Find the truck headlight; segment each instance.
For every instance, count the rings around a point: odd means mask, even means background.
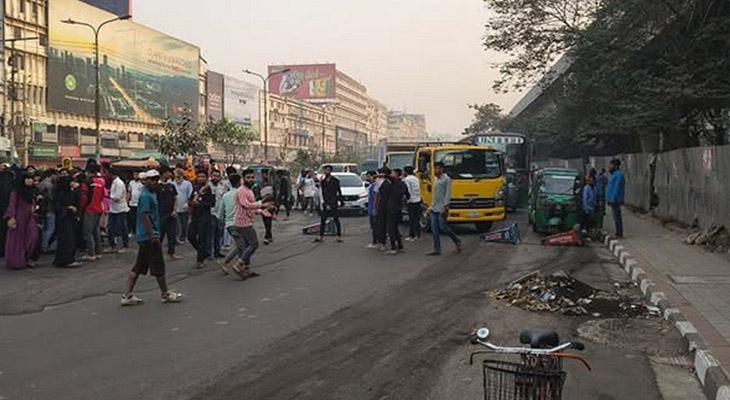
[[[495,198],[496,207],[497,206],[504,206],[505,204],[506,196],[506,192],[504,186],[497,191]]]

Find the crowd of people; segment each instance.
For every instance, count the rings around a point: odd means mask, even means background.
[[[231,271],[243,280],[259,276],[251,268],[251,258],[260,245],[253,221],[260,215],[264,228],[263,244],[273,242],[272,223],[283,208],[289,218],[295,201],[304,213],[312,216],[316,209],[320,215],[320,227],[317,242],[324,241],[330,222],[334,225],[335,242],[342,243],[342,228],[339,216],[344,199],[339,180],[333,175],[331,166],[325,166],[323,175],[317,178],[311,169],[303,172],[294,184],[298,196],[292,196],[292,182],[284,171],[263,171],[258,179],[254,170],[248,169],[242,171],[229,167],[223,172],[207,165],[192,170],[191,165],[161,166],[126,174],[90,158],[85,168],[61,167],[38,170],[32,166],[25,168],[0,164],[0,210],[6,222],[0,225],[0,256],[4,257],[6,268],[15,270],[33,267],[41,254],[53,254],[53,266],[60,268],[79,268],[83,263],[94,263],[109,253],[123,253],[129,250],[131,237],[137,242],[137,258],[127,280],[121,305],[135,305],[143,301],[132,293],[139,276],[149,274],[157,279],[163,302],[179,302],[182,294],[169,290],[165,277],[165,263],[180,259],[176,248],[188,241],[196,252],[196,269],[203,269],[211,260],[227,276]],[[404,250],[404,241],[420,241],[422,207],[419,182],[410,166],[404,170],[383,168],[368,172],[368,212],[373,241],[367,246],[393,256]],[[440,233],[449,235],[460,252],[462,243],[446,223],[445,211],[450,201],[450,180],[438,162],[430,215],[435,249],[429,255],[441,255]],[[399,230],[404,208],[409,216],[409,235],[404,240]]]

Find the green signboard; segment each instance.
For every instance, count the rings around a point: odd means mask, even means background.
[[[40,145],[33,145],[31,148],[31,157],[39,159],[54,159],[58,158],[58,146]]]

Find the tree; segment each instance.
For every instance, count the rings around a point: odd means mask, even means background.
[[[205,126],[202,133],[204,137],[216,145],[220,146],[223,150],[226,164],[230,165],[242,162],[244,155],[250,144],[255,138],[255,134],[250,127],[235,123],[224,118],[217,121],[211,120]]]
[[[468,105],[469,108],[475,110],[474,118],[470,126],[466,128],[463,134],[468,135],[483,132],[502,129],[506,118],[503,116],[501,106],[491,103],[481,105],[477,104],[472,104]]]
[[[165,134],[153,136],[153,140],[163,156],[170,158],[193,156],[205,151],[207,147],[207,139],[202,135],[198,124],[196,123],[191,110],[189,107],[184,107],[179,114],[165,120],[163,124]]]

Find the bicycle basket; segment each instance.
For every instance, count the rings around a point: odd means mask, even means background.
[[[493,360],[483,360],[483,384],[485,396],[485,400],[560,400],[566,373],[562,371],[541,369],[517,363]]]

